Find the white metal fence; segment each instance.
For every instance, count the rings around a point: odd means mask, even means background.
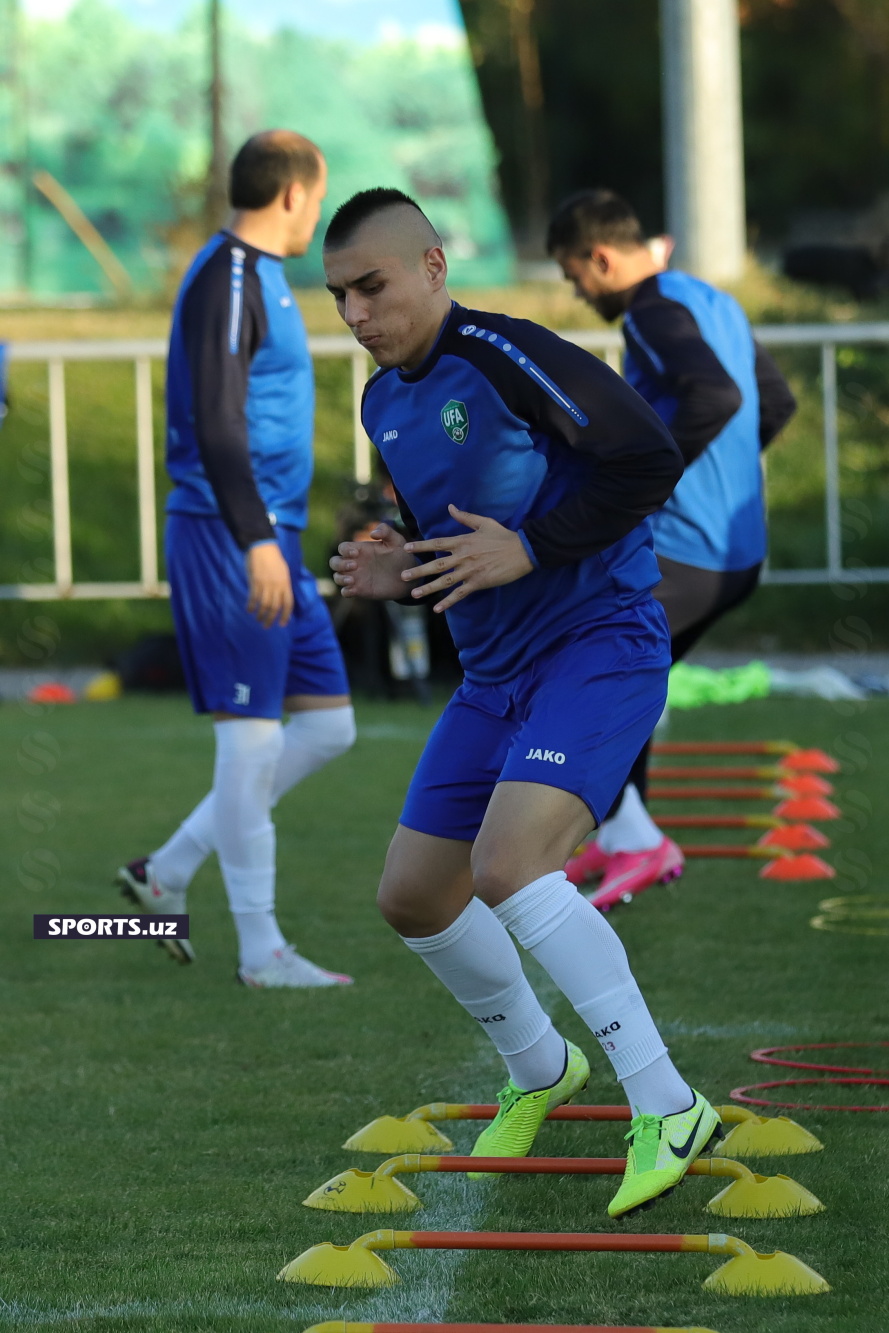
[[[0,585],[0,599],[44,600],[166,597],[170,587],[158,577],[157,521],[151,362],[166,357],[164,339],[110,341],[22,342],[9,344],[10,361],[46,363],[48,380],[50,465],[54,571],[54,582]],[[138,582],[75,583],[73,576],[65,366],[70,361],[127,361],[133,363],[135,382],[135,462],[137,474],[140,575]],[[824,515],[827,561],[822,569],[766,570],[765,582],[803,584],[842,582],[889,582],[889,568],[845,568],[843,564],[839,466],[837,348],[864,343],[889,345],[889,322],[863,324],[762,325],[755,330],[757,338],[767,347],[820,347],[823,412],[823,442],[825,477]],[[354,477],[362,483],[371,479],[371,447],[360,421],[360,397],[371,365],[366,355],[349,335],[310,338],[312,357],[347,359],[351,365]],[[602,357],[616,370],[620,369],[623,340],[617,331],[577,331],[562,335]]]

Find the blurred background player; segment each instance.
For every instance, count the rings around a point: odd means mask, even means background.
[[[665,609],[671,633],[673,662],[682,659],[712,624],[755,592],[768,543],[760,454],[793,415],[796,401],[773,359],[754,339],[746,316],[733,297],[681,271],[664,271],[660,257],[647,244],[639,221],[629,203],[610,190],[588,190],[565,199],[551,220],[546,246],[579,296],[609,322],[622,317],[626,348],[624,375],[667,425],[686,462],[684,476],[651,524],[662,578],[654,593]],[[623,887],[630,894],[682,872],[683,856],[676,844],[662,834],[645,808],[650,741],[637,758],[625,787],[597,835],[568,865],[569,876],[578,884],[602,874],[601,894]]]
[[[166,551],[177,637],[194,709],[214,716],[216,756],[212,790],[159,850],[120,869],[117,879],[124,892],[152,911],[186,912],[186,888],[209,852],[216,850],[238,937],[240,981],[258,987],[316,987],[351,981],[305,960],[285,941],[275,917],[275,832],[270,812],[283,793],[352,745],[356,733],[347,677],[327,609],[302,561],[300,542],[312,473],[314,376],[303,323],[284,274],[283,257],[305,253],[313,237],[326,187],[326,164],[316,145],[291,131],[277,130],[254,135],[237,153],[230,172],[231,227],[217,233],[197,255],[184,280],[174,311],[167,379],[167,467],[174,486],[167,505]],[[187,942],[176,942],[183,963],[194,956]]]
[[[682,472],[681,455],[654,411],[602,362],[532,322],[464,309],[449,299],[441,240],[417,204],[397,190],[367,190],[337,210],[325,235],[324,258],[328,284],[343,318],[380,368],[365,390],[361,417],[391,476],[409,539],[381,524],[371,541],[343,543],[330,565],[345,597],[421,599],[442,592],[434,612],[446,611],[465,676],[426,743],[387,856],[378,899],[383,916],[493,1041],[509,1071],[498,1115],[473,1146],[476,1157],[527,1155],[547,1111],[571,1099],[589,1079],[587,1058],[557,1032],[528,983],[512,935],[544,967],[605,1051],[633,1109],[625,1177],[609,1208],[611,1217],[632,1212],[675,1186],[720,1127],[717,1113],[678,1073],[651,1017],[618,936],[568,881],[563,867],[572,848],[610,806],[636,753],[662,711],[670,663],[665,615],[650,594],[658,575],[647,516],[664,504]]]

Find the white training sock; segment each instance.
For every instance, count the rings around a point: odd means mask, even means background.
[[[283,746],[281,723],[263,719],[235,719],[215,723],[216,755],[213,789],[213,809],[216,845],[222,874],[239,938],[240,966],[254,972],[267,964],[274,949],[284,947],[285,941],[274,918],[275,880],[275,831],[270,816],[274,778]]]
[[[356,737],[354,710],[349,706],[303,711],[293,714],[283,729],[283,746],[276,769],[272,792],[272,808],[281,796],[302,780],[351,747]],[[199,804],[164,845],[150,856],[154,872],[161,883],[175,892],[184,892],[202,863],[215,847],[215,822],[212,790]]]
[[[637,1113],[650,1106],[667,1107],[671,1109],[661,1109],[652,1113],[664,1115],[689,1109],[693,1101],[693,1092],[677,1072],[670,1059],[669,1054],[665,1052],[661,1057],[635,1074],[625,1077],[621,1082],[631,1108]],[[672,1089],[668,1096],[666,1089]],[[682,1088],[677,1082],[679,1078]]]
[[[213,810],[213,797],[211,791],[195,808],[164,845],[150,856],[152,868],[159,881],[167,888],[175,892],[184,892],[199,868],[213,849],[214,843]]]
[[[613,855],[618,852],[640,852],[654,849],[663,841],[664,835],[652,819],[642,801],[638,790],[632,782],[626,786],[616,814],[602,823],[596,841],[601,851],[607,855]]]
[[[334,708],[301,711],[292,714],[283,729],[283,748],[275,774],[272,797],[272,806],[276,804],[283,794],[305,778],[348,750],[354,743],[357,734],[353,706],[347,705]]]
[[[629,1095],[631,1082],[633,1110],[665,1116],[688,1108],[693,1093],[674,1067],[631,972],[623,944],[601,914],[586,901],[567,880],[563,870],[540,877],[494,909],[494,913],[524,948],[528,949],[548,973],[599,1041]],[[641,1083],[632,1082],[641,1071],[652,1071]]]
[[[566,1045],[541,1007],[522,970],[520,958],[511,939],[494,914],[481,900],[473,898],[462,914],[444,931],[432,937],[403,939],[408,948],[418,955],[483,1029],[504,1058],[512,1081],[525,1092],[554,1085],[565,1071]]]

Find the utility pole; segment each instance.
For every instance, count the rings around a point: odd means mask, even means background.
[[[210,72],[209,95],[209,118],[210,158],[207,181],[206,204],[206,219],[208,230],[215,231],[224,221],[227,208],[227,156],[223,124],[223,90],[221,36],[221,0],[208,0],[208,39]]]
[[[662,59],[662,91],[667,229],[676,241],[675,259],[678,265],[708,280],[731,282],[743,275],[746,245],[738,0],[660,0]]]

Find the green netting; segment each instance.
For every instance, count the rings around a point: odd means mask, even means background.
[[[207,121],[208,47],[202,5],[174,32],[145,31],[107,0],[80,0],[63,19],[16,19],[23,39],[15,80],[0,78],[0,122],[13,121],[27,104],[28,153],[5,146],[4,155],[17,158],[18,177],[8,175],[0,203],[7,234],[16,240],[0,254],[0,292],[26,285],[35,296],[109,290],[100,269],[53,209],[32,187],[25,208],[17,181],[43,168],[60,181],[113,248],[140,292],[161,292],[177,259],[199,243],[208,149]],[[512,251],[505,219],[494,188],[494,150],[481,108],[466,44],[433,46],[409,39],[389,40],[368,48],[284,29],[268,36],[255,33],[227,17],[223,41],[226,135],[232,149],[259,127],[291,125],[319,141],[331,166],[327,213],[352,192],[379,183],[409,190],[427,209],[445,238],[455,280],[464,283],[505,283],[512,275]],[[296,285],[321,280],[318,243],[307,256],[289,267]],[[14,17],[13,0],[0,0],[0,48],[8,45]]]

